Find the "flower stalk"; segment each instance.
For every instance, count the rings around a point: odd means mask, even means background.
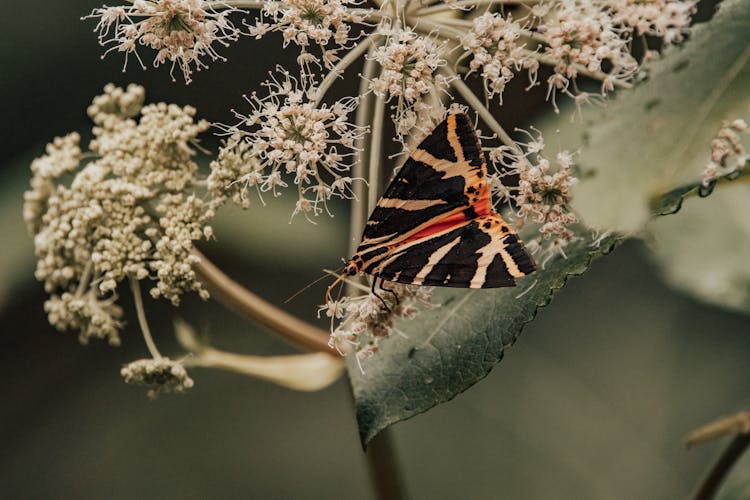
[[[199,280],[203,282],[217,300],[246,317],[253,319],[266,326],[289,342],[310,351],[324,352],[335,355],[328,345],[328,333],[293,316],[251,292],[232,279],[223,272],[197,249],[193,249],[192,254],[198,258],[195,270]]]

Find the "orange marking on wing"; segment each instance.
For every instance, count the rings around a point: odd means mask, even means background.
[[[465,222],[468,220],[463,212],[458,212],[439,221],[412,235],[401,243],[406,243],[432,235],[441,232]]]

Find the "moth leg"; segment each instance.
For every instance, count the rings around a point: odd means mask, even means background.
[[[394,298],[396,305],[400,305],[400,301],[398,296],[393,289],[387,288],[386,288],[383,283],[385,281],[381,279],[380,285],[380,289],[390,293]]]
[[[379,295],[376,291],[376,282],[377,284],[379,277],[375,276],[374,275],[371,287],[371,294],[378,298],[382,304],[385,309],[390,313],[391,311],[387,304],[381,295]],[[382,289],[382,280],[381,278],[380,288]]]

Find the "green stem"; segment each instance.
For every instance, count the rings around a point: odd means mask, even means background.
[[[386,103],[383,95],[372,99],[372,94],[367,94],[369,97],[357,114],[357,124],[365,124],[371,120],[372,124],[368,151],[363,151],[361,155],[362,159],[367,158],[367,163],[355,167],[363,174],[366,167],[369,181],[368,192],[368,212],[361,210],[352,210],[352,221],[350,227],[350,242],[351,254],[355,251],[366,220],[367,214],[375,208],[380,188],[381,167],[383,152],[383,139]],[[401,500],[408,497],[395,450],[392,441],[390,429],[385,429],[371,441],[365,453],[366,462],[376,498],[380,500]],[[371,59],[366,62],[359,94],[368,90],[364,82],[370,80],[374,77],[377,66]],[[348,283],[348,290],[350,294],[361,285],[357,283]]]
[[[524,4],[531,5],[539,3],[540,0],[459,0],[452,3],[441,3],[437,5],[422,8],[414,11],[414,15],[427,15],[449,11],[452,11],[466,7],[473,7],[483,5],[517,5]]]
[[[349,256],[353,255],[359,244],[359,238],[363,232],[367,215],[365,199],[367,192],[364,180],[353,185],[354,198],[351,203],[351,210],[349,234]],[[360,80],[359,91],[360,101],[354,123],[359,127],[366,127],[373,112],[374,96],[369,90],[370,81],[374,78],[377,67],[377,62],[369,56],[365,61]],[[369,154],[371,147],[364,134],[357,142],[355,161],[352,167],[352,178],[364,179],[369,169]],[[374,44],[370,48],[370,56],[375,48]]]
[[[346,69],[366,52],[372,46],[374,39],[377,35],[369,35],[364,40],[359,43],[342,58],[328,73],[318,88],[316,95],[315,105],[318,106],[327,92],[333,84],[343,73]]]
[[[144,339],[151,356],[156,360],[162,359],[162,356],[158,350],[152,336],[147,320],[143,303],[139,281],[133,277],[129,278],[132,294],[133,294],[136,311],[139,324]]]
[[[384,96],[377,96],[375,101],[372,121],[368,179],[369,186],[368,191],[368,213],[375,209],[378,198],[381,170],[381,164],[383,152],[382,144],[385,109],[385,100]]]
[[[408,498],[393,442],[391,428],[386,428],[379,433],[369,444],[366,454],[369,473],[375,489],[376,498],[380,500],[402,500]]]
[[[221,9],[228,6],[234,8],[240,8],[259,9],[263,8],[267,3],[263,1],[241,0],[225,0],[227,1],[208,2],[208,7],[217,10]]]
[[[445,75],[451,79],[451,85],[463,98],[469,106],[477,112],[482,119],[506,146],[510,147],[519,157],[522,157],[522,152],[516,143],[503,128],[488,109],[455,72],[448,68],[443,68],[442,71],[448,75]]]

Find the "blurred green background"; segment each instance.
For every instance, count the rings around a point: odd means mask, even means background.
[[[119,375],[120,366],[147,353],[127,303],[129,323],[120,349],[97,343],[82,348],[74,335],[55,332],[47,323],[42,308],[45,294],[33,277],[33,251],[21,219],[22,194],[29,178],[28,163],[53,136],[90,129],[84,109],[106,82],[145,84],[148,99],[196,105],[202,117],[215,121],[230,121],[229,108],[242,106],[242,93],[251,91],[276,63],[294,62],[294,54],[281,52],[279,43],[244,40],[224,52],[230,61],[197,74],[192,84],[172,83],[165,68],[143,72],[133,64],[122,74],[122,59],[115,55],[101,61],[92,22],[78,19],[100,4],[88,1],[41,3],[31,17],[28,4],[4,2],[2,58],[3,157],[0,203],[4,239],[0,262],[1,349],[0,404],[0,498],[372,498],[346,383],[342,381],[319,393],[298,393],[229,373],[193,369],[196,386],[187,394],[148,401],[144,390],[124,385]],[[667,289],[640,243],[630,242],[599,262],[582,278],[575,278],[539,315],[488,378],[454,400],[394,428],[395,444],[411,496],[418,499],[487,498],[671,499],[686,496],[724,445],[717,442],[686,452],[681,440],[686,433],[716,416],[746,408],[750,394],[748,317],[707,306]],[[289,225],[290,200],[280,199],[263,208],[256,201],[250,211],[225,210],[216,225],[218,240],[200,247],[237,280],[278,304],[346,256],[344,206],[337,217],[314,226],[299,218]],[[293,351],[267,332],[216,305],[189,297],[178,311],[163,301],[146,305],[162,352],[177,352],[170,321],[176,312],[210,335],[215,346],[244,353],[275,354]],[[529,96],[518,92],[503,109],[503,123],[525,124]],[[322,296],[322,285],[309,290],[286,307],[309,320]]]

